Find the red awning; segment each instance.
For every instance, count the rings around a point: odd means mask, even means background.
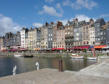
[[[52,48],[52,50],[64,50],[64,48]]]
[[[7,51],[17,51],[17,49],[10,49]]]
[[[64,48],[57,48],[57,50],[64,50]]]
[[[56,50],[56,48],[52,48],[52,50]]]
[[[70,49],[89,49],[91,47],[89,46],[75,46]]]
[[[82,46],[81,49],[89,49],[91,47],[89,46]]]

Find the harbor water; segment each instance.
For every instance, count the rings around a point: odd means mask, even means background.
[[[35,63],[38,62],[39,64],[40,69],[46,68],[50,68],[57,69],[59,68],[59,58],[42,58],[44,57],[40,58],[36,57],[30,58],[18,57],[20,58],[10,57],[0,57],[0,77],[11,75],[13,74],[13,68],[14,66],[18,67],[16,69],[16,74],[18,74],[26,72],[33,71],[37,69]],[[76,59],[66,58],[61,59],[63,60],[63,69],[66,70],[75,71],[79,71],[79,70],[84,68],[92,64],[96,63],[96,60],[90,60]]]

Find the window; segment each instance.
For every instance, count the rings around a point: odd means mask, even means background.
[[[101,32],[101,35],[103,35],[103,32]]]
[[[79,33],[76,33],[76,36],[79,36]]]
[[[99,41],[100,41],[100,38],[96,39]]]
[[[79,40],[79,38],[76,38],[76,40]]]
[[[50,37],[49,40],[50,42]]]

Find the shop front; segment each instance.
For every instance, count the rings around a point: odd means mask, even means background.
[[[70,49],[72,50],[83,50],[86,49],[87,50],[91,47],[89,46],[75,46]]]
[[[107,47],[107,45],[98,45],[94,46],[95,50],[101,50]]]

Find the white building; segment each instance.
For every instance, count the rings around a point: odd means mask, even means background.
[[[89,30],[89,45],[94,45],[95,43],[95,28],[94,27],[90,27]]]
[[[28,29],[24,28],[22,28],[21,32],[20,30],[21,38],[21,48],[27,48],[26,45],[26,41],[27,33]]]

